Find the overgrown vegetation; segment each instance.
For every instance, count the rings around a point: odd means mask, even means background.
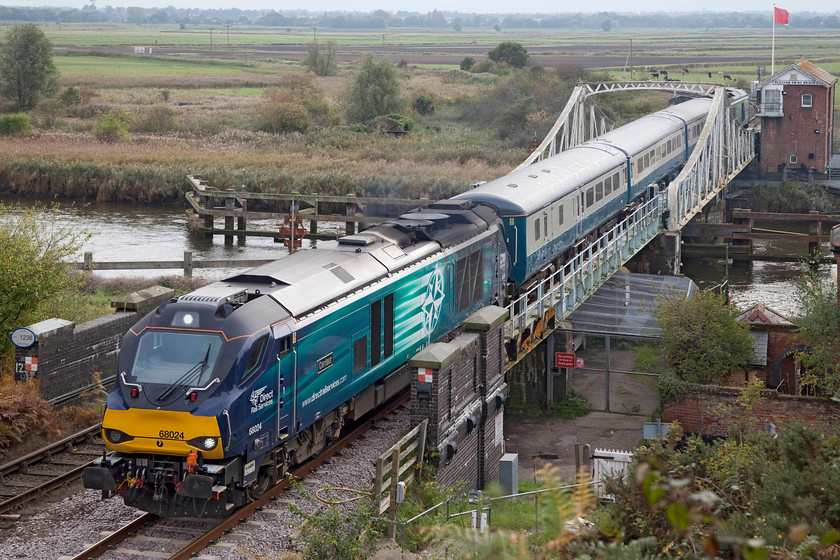
[[[809,349],[798,356],[804,370],[801,381],[802,386],[806,392],[830,397],[840,395],[840,307],[838,307],[836,282],[830,276],[810,267],[803,265],[803,273],[796,281],[796,296],[801,315],[795,319],[799,330],[799,338]]]
[[[58,220],[52,208],[35,206],[25,209],[12,207],[0,204],[0,213],[5,217],[0,223],[0,297],[0,332],[11,333],[15,328],[46,318],[39,315],[39,310],[65,293],[75,291],[83,280],[83,275],[71,272],[67,263],[78,254],[83,244],[89,237],[89,233],[77,230],[72,224]],[[0,339],[0,349],[9,348],[10,340],[5,336]]]
[[[726,384],[731,371],[744,368],[753,353],[752,342],[748,332],[748,325],[735,321],[739,311],[735,307],[725,305],[720,296],[710,291],[699,292],[688,298],[677,296],[667,296],[661,299],[657,314],[657,320],[662,332],[662,344],[665,357],[674,374],[683,381],[694,383]]]
[[[577,553],[613,558],[682,558],[709,557],[753,559],[833,557],[838,551],[840,512],[836,505],[840,449],[837,438],[828,438],[808,427],[791,425],[778,437],[764,433],[751,433],[742,439],[723,440],[709,444],[694,436],[683,442],[681,430],[673,430],[662,440],[650,440],[637,451],[632,471],[627,481],[615,480],[606,488],[615,498],[592,515],[597,531],[572,543],[569,550]],[[749,416],[748,407],[739,414]]]
[[[783,182],[779,184],[759,184],[753,190],[750,197],[750,208],[755,212],[807,213],[812,210],[828,213],[840,211],[840,197],[829,193],[822,185],[798,182]]]

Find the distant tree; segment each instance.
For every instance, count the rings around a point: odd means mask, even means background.
[[[515,68],[521,68],[526,66],[529,56],[526,49],[520,44],[515,42],[502,42],[495,48],[488,52],[488,57],[495,62],[507,64]]]
[[[319,76],[328,76],[336,74],[337,70],[337,63],[338,43],[334,40],[329,40],[323,48],[317,41],[307,44],[307,56],[303,62],[304,66]]]
[[[59,99],[62,104],[67,107],[72,107],[80,105],[82,102],[82,97],[80,92],[76,87],[68,86],[60,95]]]
[[[144,23],[146,20],[146,12],[145,8],[141,7],[126,7],[126,18],[128,22],[135,23]]]
[[[400,112],[404,104],[400,94],[400,88],[397,69],[391,61],[387,59],[376,61],[373,55],[367,55],[363,61],[359,70],[355,77],[346,101],[346,108],[345,115],[348,122],[361,122],[369,120],[377,116]]]
[[[662,343],[666,360],[677,376],[682,380],[695,383],[725,383],[731,371],[745,367],[749,358],[753,355],[752,341],[748,332],[748,325],[736,321],[738,309],[724,305],[720,296],[710,291],[698,293],[689,298],[667,297],[663,299],[657,313],[657,319],[662,332]]]
[[[475,59],[469,56],[465,56],[460,63],[460,69],[465,71],[469,71],[475,63]]]
[[[613,22],[609,19],[604,21],[601,25],[602,30],[606,32],[612,31],[611,30],[613,26]]]
[[[40,99],[54,94],[58,90],[57,72],[52,59],[52,45],[43,32],[35,25],[30,23],[24,25],[16,24],[7,31],[3,44],[0,48],[0,93],[9,100],[20,110],[28,110],[34,107]]]

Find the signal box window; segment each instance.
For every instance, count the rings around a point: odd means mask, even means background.
[[[790,158],[790,164],[796,164],[798,163],[798,159],[797,155],[791,155]]]

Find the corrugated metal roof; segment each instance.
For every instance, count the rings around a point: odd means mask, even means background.
[[[585,302],[568,317],[575,332],[600,333],[622,336],[660,338],[661,332],[655,317],[659,297],[665,295],[683,294],[686,298],[692,295],[699,289],[690,278],[682,277],[617,272]]]

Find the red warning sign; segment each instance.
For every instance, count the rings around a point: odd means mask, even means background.
[[[575,367],[575,353],[564,353],[556,352],[555,355],[555,367],[562,368],[571,368]]]

